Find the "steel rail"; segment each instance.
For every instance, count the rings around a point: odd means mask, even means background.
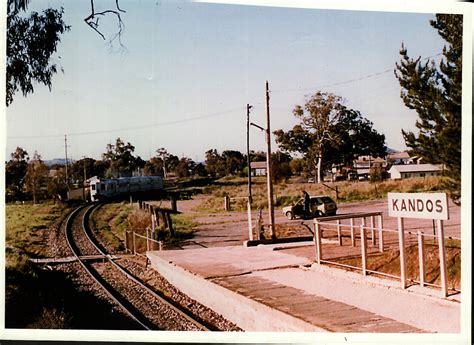
[[[186,320],[201,330],[207,331],[211,330],[210,326],[205,325],[204,323],[197,320],[171,302],[163,296],[162,296],[152,289],[113,260],[105,251],[92,234],[89,224],[89,218],[97,208],[103,204],[97,204],[87,209],[82,219],[82,225],[84,233],[94,247],[100,254],[129,279],[138,285],[160,302],[165,305]]]
[[[112,300],[118,304],[126,314],[130,316],[136,323],[146,330],[151,330],[151,328],[143,322],[118,299],[96,276],[80,257],[78,251],[75,247],[74,242],[72,236],[72,220],[80,211],[87,206],[80,206],[69,215],[66,221],[65,232],[67,242],[69,247],[73,254],[76,258],[83,268],[95,282],[101,286],[102,288]],[[86,213],[90,211],[90,209],[96,207],[97,205],[90,206],[86,212]],[[84,216],[83,221],[84,223]]]
[[[83,219],[83,229],[87,237],[94,246],[99,253],[113,265],[118,269],[131,280],[140,286],[159,301],[164,304],[189,322],[193,324],[200,329],[205,331],[209,331],[211,330],[210,326],[205,325],[204,323],[197,320],[171,302],[163,296],[162,296],[145,284],[140,280],[114,261],[101,247],[102,247],[92,235],[91,237],[91,230],[88,224],[89,216],[97,209],[94,207],[90,207],[85,213]]]

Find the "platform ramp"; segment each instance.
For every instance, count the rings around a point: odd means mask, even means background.
[[[333,288],[344,286],[354,289],[354,285],[348,284],[344,277],[336,274],[329,280],[327,270],[320,271],[312,265],[313,261],[308,258],[289,254],[270,246],[251,247],[220,247],[188,250],[164,251],[155,251],[146,253],[152,266],[162,275],[180,290],[199,302],[214,310],[246,331],[353,332],[395,333],[444,332],[457,332],[458,303],[431,298],[423,300],[415,294],[409,302],[415,313],[417,309],[416,300],[425,308],[438,308],[440,313],[451,319],[452,326],[444,329],[437,329],[436,322],[418,322],[414,319],[380,308],[366,307],[363,301],[338,298],[337,294],[328,296],[326,292],[332,290],[330,285],[336,284]],[[351,282],[370,295],[372,286]],[[394,302],[398,303],[394,296],[382,293],[387,303]],[[388,291],[387,287],[380,287],[377,291]]]

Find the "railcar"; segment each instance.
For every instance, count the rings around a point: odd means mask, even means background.
[[[125,177],[113,179],[93,179],[90,183],[89,190],[90,188],[90,195],[91,201],[96,201],[118,196],[124,196],[129,194],[154,191],[163,189],[163,179],[159,176],[136,176],[134,177]]]

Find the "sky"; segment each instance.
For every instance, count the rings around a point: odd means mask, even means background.
[[[307,96],[319,90],[334,93],[344,98],[347,106],[360,111],[363,116],[371,121],[378,132],[385,134],[387,147],[399,150],[406,149],[400,130],[415,130],[416,113],[405,107],[400,97],[400,87],[394,73],[395,63],[400,60],[399,50],[403,41],[410,56],[426,58],[442,53],[444,42],[429,23],[435,14],[315,9],[284,8],[170,1],[119,1],[125,12],[122,16],[125,27],[121,38],[123,50],[115,43],[112,47],[84,23],[83,19],[90,13],[89,1],[74,1],[38,0],[31,3],[30,9],[57,8],[64,7],[64,20],[72,29],[63,35],[53,61],[64,70],[53,77],[51,93],[44,85],[35,85],[35,92],[25,98],[18,92],[6,112],[6,160],[18,145],[32,156],[35,150],[45,159],[62,158],[65,154],[64,135],[67,135],[68,158],[77,159],[88,157],[99,159],[109,143],[114,144],[117,137],[135,146],[135,153],[146,160],[155,155],[157,149],[163,147],[175,155],[203,162],[208,149],[246,151],[246,103],[252,104],[250,119],[265,128],[265,81],[269,81],[270,97],[271,130],[292,128],[297,122],[292,113],[295,104],[303,105]],[[265,135],[252,126],[250,141],[251,150],[265,150]],[[100,28],[107,34],[115,32],[115,18],[104,18]],[[97,11],[103,5],[114,6],[114,1],[96,0]],[[272,140],[272,150],[276,151],[278,145]]]

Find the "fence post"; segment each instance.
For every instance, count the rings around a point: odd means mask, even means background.
[[[316,261],[319,265],[321,262],[321,256],[322,258],[321,251],[321,231],[319,222],[316,220],[314,220],[314,236],[316,252]]]
[[[224,210],[226,211],[230,211],[230,197],[226,195],[225,197],[224,195]]]
[[[128,237],[129,231],[125,230],[125,252],[129,251],[128,244]]]
[[[362,264],[362,273],[364,276],[367,275],[366,268],[367,270],[367,247],[366,230],[364,224],[360,225],[361,244]]]
[[[133,230],[132,235],[133,251],[134,256],[136,253],[136,248],[135,237],[135,233]]]
[[[398,217],[398,226],[399,240],[400,262],[400,266],[401,280],[402,288],[405,289],[406,287],[406,271],[405,250],[405,243],[404,224],[404,220],[402,217]]]
[[[173,197],[171,197],[170,203],[171,209],[175,212],[177,212],[177,200]]]
[[[383,230],[383,218],[381,213],[378,217],[378,224],[379,242],[379,250],[382,254],[384,250]]]
[[[351,235],[351,241],[352,247],[355,247],[356,242],[355,239],[354,221],[354,218],[352,218],[350,219]]]
[[[438,233],[439,256],[440,264],[440,273],[442,293],[443,298],[448,296],[447,281],[447,271],[446,260],[445,245],[444,232],[443,221],[438,219],[436,222]]]
[[[342,241],[341,226],[341,222],[338,218],[337,223],[337,230],[339,245],[342,246]]]
[[[374,246],[376,245],[375,230],[375,218],[376,217],[372,216],[370,218],[371,233],[372,245]]]
[[[175,237],[175,234],[172,222],[172,220],[170,212],[167,212],[166,214],[168,223],[168,227],[171,235],[173,237]]]
[[[417,234],[418,240],[419,260],[419,267],[420,285],[423,287],[425,284],[425,272],[424,251],[424,234],[420,231],[418,231]]]
[[[149,229],[150,228],[146,227],[146,248],[148,252],[150,250],[149,245]]]

